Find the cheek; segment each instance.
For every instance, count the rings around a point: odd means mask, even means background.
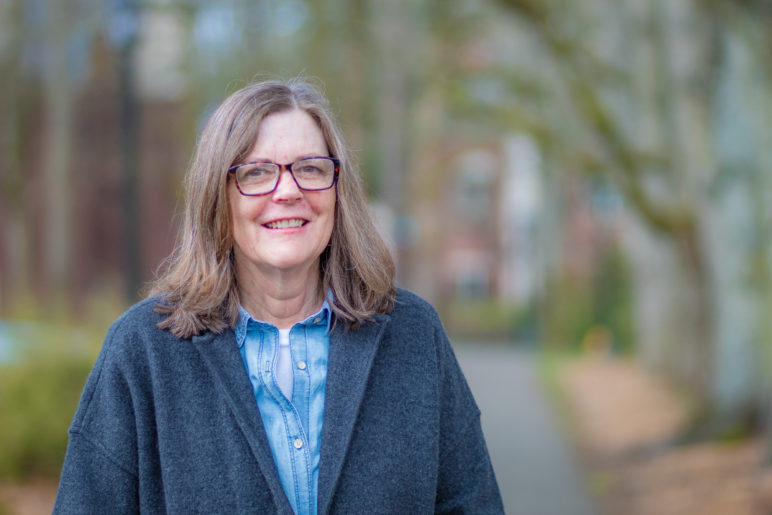
[[[244,197],[237,191],[233,192],[229,190],[229,212],[232,225],[247,223],[257,217],[264,207],[264,201],[259,197]]]
[[[241,247],[248,242],[249,226],[250,220],[254,218],[256,208],[258,203],[254,202],[245,202],[246,199],[239,194],[237,190],[235,193],[229,189],[228,194],[228,211],[232,242],[234,244]]]
[[[334,194],[331,199],[326,199],[322,210],[327,219],[330,226],[330,233],[334,227],[336,216],[336,211],[337,203]]]

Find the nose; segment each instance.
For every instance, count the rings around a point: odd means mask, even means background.
[[[279,180],[276,188],[273,193],[273,200],[277,202],[289,202],[299,200],[302,196],[302,192],[299,188],[294,178],[287,168],[284,168],[280,173]]]

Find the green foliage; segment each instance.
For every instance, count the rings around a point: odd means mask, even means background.
[[[593,326],[592,313],[591,290],[586,282],[575,278],[559,277],[551,281],[545,301],[544,313],[546,342],[553,345],[573,347],[579,345],[587,331]]]
[[[77,405],[79,397],[95,358],[96,349],[101,338],[92,332],[65,327],[30,324],[14,332],[15,341],[23,343],[24,351],[19,355],[15,355],[12,363],[0,366],[0,411],[3,421],[0,425],[0,479],[15,481],[38,477],[56,478],[60,471],[67,444],[67,431]]]
[[[457,338],[494,339],[501,339],[521,341],[531,341],[536,338],[538,331],[538,323],[536,309],[529,307],[520,307],[512,304],[490,300],[459,301],[447,303],[443,310],[443,321],[449,334]]]
[[[618,352],[629,353],[633,350],[634,329],[633,324],[633,310],[632,303],[633,295],[628,266],[624,256],[618,249],[613,249],[606,253],[605,258],[594,279],[593,292],[593,318],[596,324],[608,329],[613,339],[613,349]]]
[[[546,341],[561,346],[576,347],[589,344],[600,335],[607,335],[611,349],[616,352],[627,353],[633,351],[633,339],[634,335],[632,305],[632,287],[625,257],[616,247],[607,249],[600,265],[591,277],[560,277],[553,280],[548,289],[548,295],[545,302],[544,313]]]
[[[3,414],[4,423],[0,427],[0,447],[4,450],[0,462],[0,477],[15,480],[31,477],[56,477],[60,470],[67,443],[67,429],[74,413],[77,402],[92,362],[80,356],[44,356],[39,362],[3,368],[0,380],[0,410]]]

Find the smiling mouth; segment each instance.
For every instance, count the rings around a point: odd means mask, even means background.
[[[300,227],[308,223],[306,220],[300,219],[287,219],[270,222],[262,225],[265,227],[271,229],[278,229],[295,228]]]

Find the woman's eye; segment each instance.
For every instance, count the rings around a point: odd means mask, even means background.
[[[321,170],[317,167],[309,165],[308,165],[301,167],[300,173],[306,174],[307,175],[311,175],[320,174]]]
[[[271,170],[257,167],[253,168],[250,168],[244,171],[243,176],[246,178],[257,178],[272,174]]]

